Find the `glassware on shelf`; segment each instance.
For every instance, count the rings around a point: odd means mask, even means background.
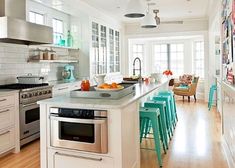
[[[61,35],[60,38],[59,45],[61,46],[65,46],[65,41],[62,37]]]
[[[70,30],[68,30],[67,41],[67,47],[72,47],[73,45],[73,38],[71,34]]]

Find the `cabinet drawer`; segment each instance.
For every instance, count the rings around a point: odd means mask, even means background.
[[[6,96],[0,97],[0,107],[10,106],[15,104],[15,99],[14,95],[10,96]]]
[[[0,133],[0,154],[1,154],[13,148],[14,148],[14,130],[13,128],[8,130],[2,131]]]
[[[59,153],[56,152],[54,155],[54,168],[63,168],[67,167],[72,168],[113,168],[113,159],[108,157],[97,157],[91,156],[93,157],[89,157],[74,155]]]
[[[14,107],[11,107],[7,108],[1,108],[0,111],[0,130],[5,128],[9,127],[14,124]]]

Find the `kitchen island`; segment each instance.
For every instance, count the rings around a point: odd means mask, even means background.
[[[139,131],[139,104],[148,98],[152,94],[156,93],[158,91],[167,89],[168,85],[168,80],[164,80],[160,83],[152,83],[148,84],[144,83],[138,83],[135,87],[135,94],[128,95],[118,100],[102,99],[92,99],[72,98],[68,96],[58,97],[41,101],[39,102],[41,113],[40,111],[41,151],[41,168],[62,168],[66,167],[73,168],[140,168],[140,154]],[[57,139],[62,136],[61,130],[65,129],[65,127],[55,129],[53,124],[50,112],[55,108],[80,109],[99,110],[106,111],[107,113],[107,141],[101,142],[102,145],[107,145],[107,152],[89,152],[90,148],[88,146],[87,150],[76,150],[76,143],[73,141],[79,141],[78,139],[64,140],[60,140],[57,146],[53,145],[55,137],[53,132],[57,131]],[[95,140],[100,138],[102,140],[106,138],[95,135],[95,131],[91,132]],[[57,127],[60,127],[66,121],[63,117]],[[89,143],[85,143],[77,142],[83,145],[89,145]],[[105,129],[100,132],[105,135],[104,133]],[[87,135],[85,129],[83,134]],[[68,145],[65,149],[63,145]],[[86,122],[91,122],[90,120],[86,120]]]

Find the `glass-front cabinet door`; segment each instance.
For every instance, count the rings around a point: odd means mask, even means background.
[[[98,74],[108,73],[107,72],[107,35],[106,26],[101,25],[100,28],[100,42],[101,40],[100,44],[101,42],[100,47],[100,53],[98,62],[99,66],[99,69]]]
[[[92,42],[91,57],[90,55],[91,61],[91,71],[92,75],[101,74],[107,73],[120,72],[120,32],[103,25],[99,24],[95,22],[92,22]]]
[[[115,31],[115,72],[120,72],[120,33],[117,31]]]
[[[114,31],[113,29],[109,29],[109,71],[110,73],[115,72],[115,61],[114,48],[115,50],[114,45]]]
[[[92,23],[92,43],[91,58],[92,74],[98,74],[99,72],[99,25],[97,23],[93,22]]]

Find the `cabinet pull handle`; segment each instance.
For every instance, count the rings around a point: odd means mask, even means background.
[[[9,133],[11,131],[8,131],[1,133],[0,136],[4,135]]]
[[[9,109],[1,111],[0,112],[0,113],[4,113],[10,111]]]
[[[0,102],[6,101],[8,99],[1,99]]]
[[[70,157],[77,158],[90,160],[97,161],[102,161],[102,158],[93,158],[82,156],[76,156],[68,154],[62,154],[58,152],[54,153],[57,155]]]
[[[69,88],[67,87],[63,87],[65,88],[60,88],[57,90],[64,90]]]

